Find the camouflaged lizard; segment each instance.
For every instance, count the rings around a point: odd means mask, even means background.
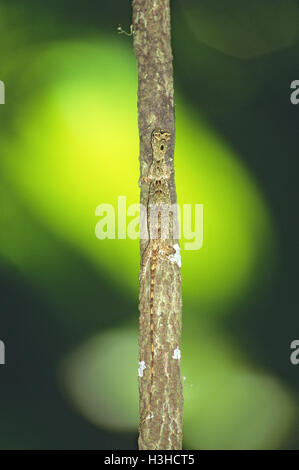
[[[147,207],[147,223],[149,240],[142,256],[140,282],[144,282],[148,266],[150,266],[150,288],[149,309],[150,319],[149,323],[150,329],[151,360],[150,369],[151,378],[150,379],[149,402],[142,419],[146,419],[151,417],[153,384],[155,371],[154,366],[155,345],[154,342],[154,320],[153,322],[156,280],[156,272],[159,261],[165,260],[169,260],[169,256],[174,255],[176,252],[172,245],[172,223],[173,215],[171,211],[171,203],[169,187],[170,172],[165,161],[165,156],[167,148],[167,143],[170,137],[170,133],[160,129],[155,129],[152,133],[151,141],[152,149],[152,156],[153,160],[147,176],[140,180],[149,184]]]

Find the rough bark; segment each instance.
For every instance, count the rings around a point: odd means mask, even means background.
[[[150,332],[150,286],[151,278],[149,269],[144,282],[140,285],[139,360],[145,367],[139,378],[140,408],[139,449],[182,449],[182,413],[183,401],[179,359],[175,351],[179,352],[181,337],[181,280],[180,263],[163,260],[158,263],[155,278],[153,325],[154,329],[152,339]],[[154,129],[163,129],[172,134],[167,147],[166,162],[171,171],[170,194],[172,204],[176,202],[176,193],[174,181],[174,166],[173,161],[175,133],[173,75],[170,28],[170,7],[169,0],[133,0],[133,41],[138,64],[138,119],[140,142],[140,177],[146,176],[152,161],[151,134]],[[143,206],[147,207],[148,187],[142,183],[140,201]],[[154,345],[154,381],[151,376],[152,341]],[[140,243],[141,257],[148,242],[142,239]],[[140,230],[142,234],[147,221],[142,216]]]

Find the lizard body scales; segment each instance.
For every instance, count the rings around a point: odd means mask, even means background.
[[[152,145],[152,163],[147,176],[142,178],[142,182],[148,182],[149,186],[147,208],[147,223],[149,239],[148,243],[143,253],[140,279],[141,283],[146,282],[146,274],[149,266],[150,270],[149,309],[149,314],[150,360],[150,375],[149,396],[148,403],[144,410],[142,420],[148,419],[152,419],[152,404],[153,386],[155,369],[154,309],[158,307],[155,304],[156,274],[158,266],[161,261],[169,261],[169,256],[174,254],[175,250],[172,245],[172,236],[171,225],[172,221],[171,204],[169,186],[170,172],[164,159],[167,148],[167,143],[170,137],[169,133],[160,129],[153,130],[151,141]]]

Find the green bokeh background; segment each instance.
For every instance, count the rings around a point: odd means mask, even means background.
[[[127,206],[138,202],[137,68],[130,37],[116,34],[118,24],[129,31],[131,12],[129,0],[51,2],[0,0],[1,63],[0,78],[6,84],[6,104],[0,107],[0,251],[1,299],[0,338],[6,344],[6,365],[0,367],[0,449],[134,449],[137,445],[138,402],[137,385],[137,353],[139,242],[131,240],[98,240],[95,235],[97,205],[104,203],[116,206],[118,196],[127,196]],[[184,391],[184,449],[257,449],[298,448],[299,431],[298,420],[299,366],[290,365],[290,342],[298,337],[298,252],[297,191],[299,166],[297,152],[299,109],[290,103],[290,82],[299,78],[298,0],[241,0],[172,0],[172,39],[174,58],[176,102],[176,135],[175,168],[179,204],[204,204],[203,247],[197,251],[184,250],[186,239],[182,237],[183,317],[182,368]]]

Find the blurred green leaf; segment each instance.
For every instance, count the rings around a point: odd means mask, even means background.
[[[137,332],[124,329],[108,331],[93,338],[73,352],[69,356],[61,365],[59,373],[61,382],[67,391],[74,405],[85,417],[95,424],[116,430],[137,430],[138,416],[138,390],[137,369],[138,365],[137,336]]]
[[[17,120],[18,136],[5,145],[5,158],[1,163],[6,177],[40,220],[55,233],[82,251],[93,263],[105,269],[106,275],[120,286],[136,295],[139,263],[138,240],[98,240],[95,235],[95,226],[99,219],[95,215],[95,209],[101,203],[112,204],[118,217],[118,196],[127,196],[127,206],[138,203],[138,160],[137,113],[132,104],[135,100],[135,62],[126,45],[102,41],[60,44],[49,48],[35,59],[35,68],[43,77],[48,76],[48,87],[34,99]],[[244,294],[255,278],[257,271],[272,247],[269,240],[271,222],[258,188],[234,152],[200,116],[192,114],[178,99],[177,116],[176,174],[179,204],[192,204],[192,216],[194,222],[194,204],[204,204],[203,249],[195,251],[184,251],[186,239],[182,239],[183,256],[184,294],[211,307],[222,302],[232,302]]]
[[[229,344],[226,338],[216,332],[201,328],[201,333],[197,335],[188,333],[188,339],[183,344],[182,368],[184,387],[184,440],[186,448],[203,449],[252,449],[275,448],[282,445],[293,425],[297,411],[294,401],[282,384],[276,379],[264,371],[254,370],[236,348]],[[123,429],[132,430],[137,429],[138,413],[137,376],[137,332],[124,329],[107,331],[90,340],[75,351],[63,362],[60,371],[64,387],[78,411],[95,424],[117,430]]]
[[[210,46],[234,57],[247,59],[263,55],[290,46],[298,37],[299,8],[297,0],[253,0],[249,1],[229,0],[222,2],[218,0],[203,0],[187,2],[181,0],[181,10],[195,37],[200,41]]]

